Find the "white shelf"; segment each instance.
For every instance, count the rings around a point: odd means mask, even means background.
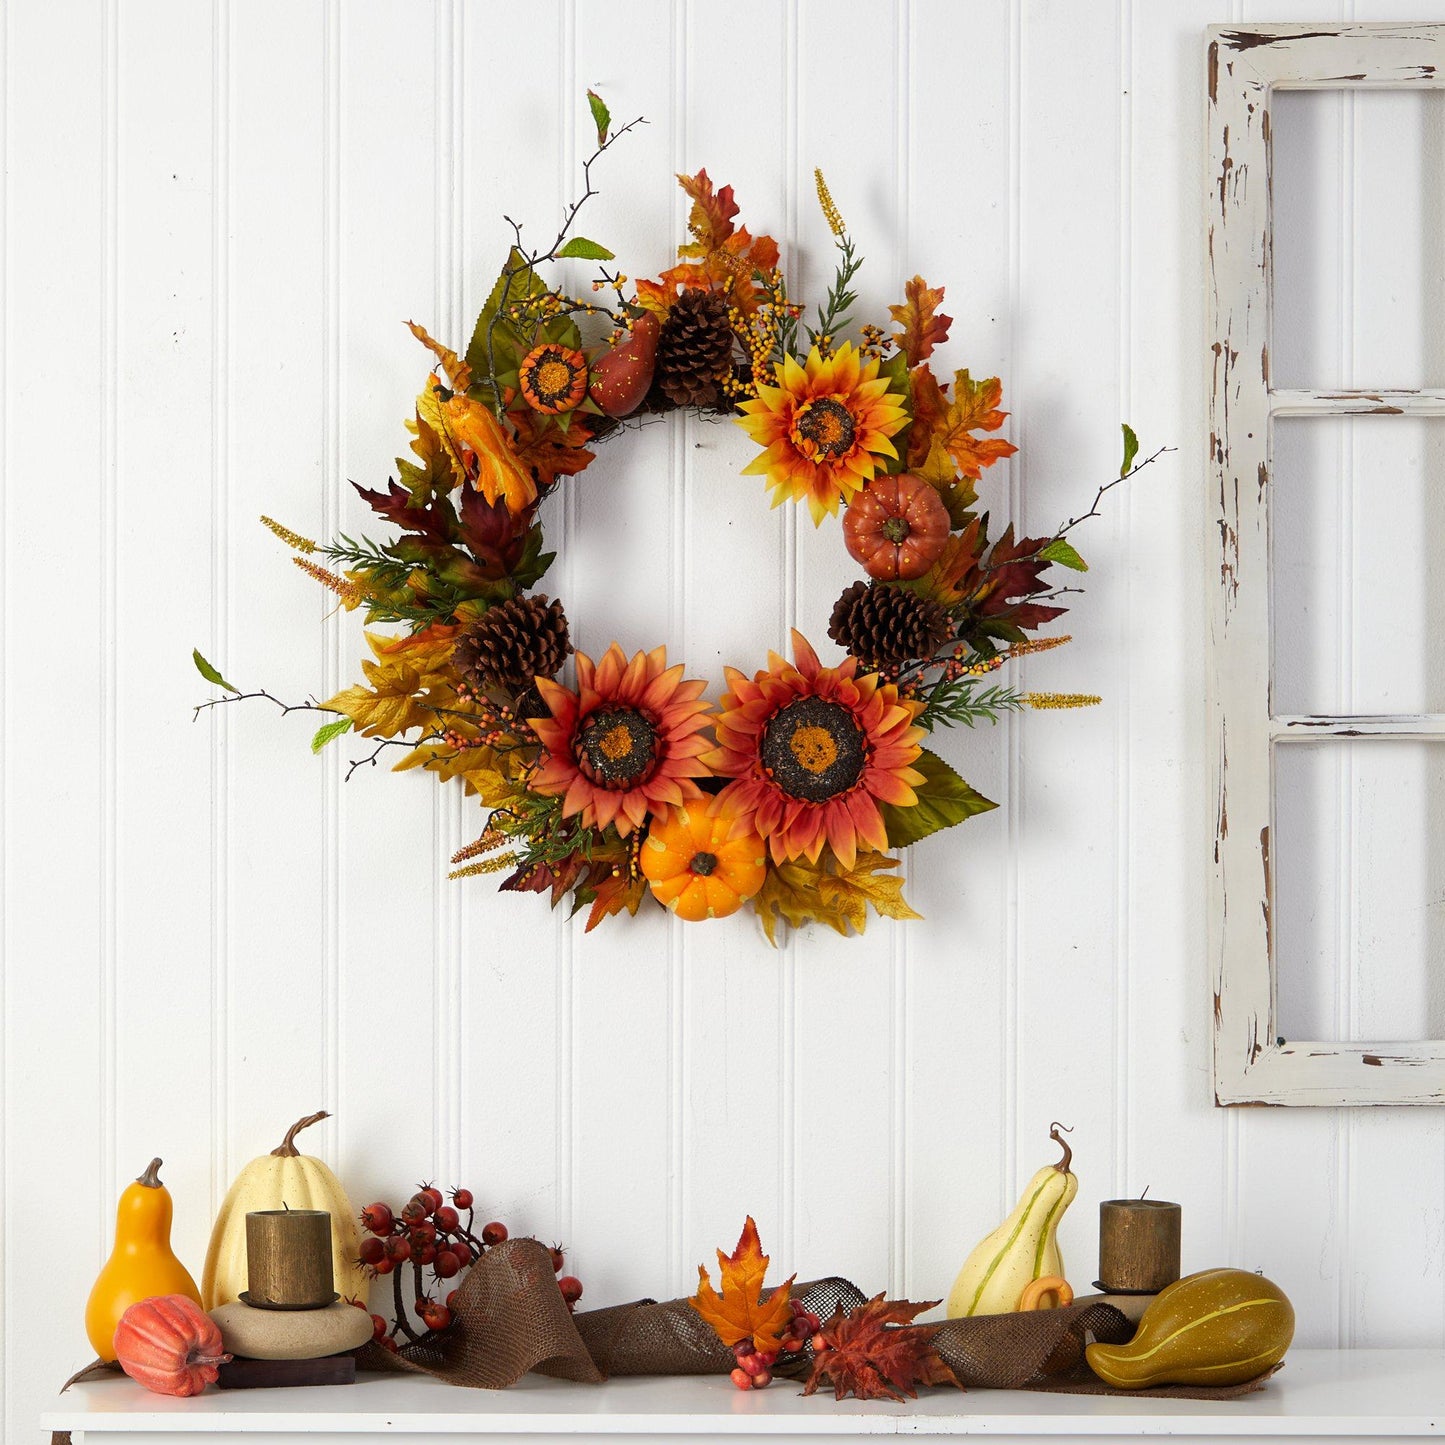
[[[1200,1437],[1413,1437],[1445,1434],[1445,1351],[1297,1351],[1264,1390],[1235,1401],[1164,1400],[980,1390],[963,1393],[929,1390],[915,1403],[836,1401],[824,1394],[805,1399],[788,1381],[748,1395],[737,1391],[726,1378],[628,1378],[595,1387],[530,1377],[503,1391],[463,1390],[422,1376],[364,1375],[352,1386],[210,1392],[187,1400],[151,1395],[127,1380],[106,1380],[73,1387],[42,1418],[45,1429],[73,1431],[76,1445],[122,1434],[134,1445],[149,1436],[176,1445],[178,1438],[325,1435],[343,1439],[386,1433],[402,1437],[568,1435],[680,1436],[684,1435],[845,1436],[880,1434],[1133,1437],[1160,1434]]]

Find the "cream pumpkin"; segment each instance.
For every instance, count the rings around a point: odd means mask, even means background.
[[[300,1153],[294,1142],[299,1131],[329,1116],[323,1111],[298,1120],[288,1131],[280,1147],[247,1163],[233,1182],[215,1220],[203,1272],[202,1299],[207,1311],[235,1300],[247,1289],[246,1214],[251,1211],[288,1208],[322,1210],[330,1212],[335,1289],[344,1297],[367,1298],[368,1282],[359,1265],[360,1239],[356,1213],[337,1177],[323,1161]]]

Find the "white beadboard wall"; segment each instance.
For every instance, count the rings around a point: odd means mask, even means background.
[[[1302,1344],[1445,1343],[1445,1117],[1438,1111],[1218,1111],[1211,1106],[1203,885],[1209,823],[1204,781],[1201,27],[1216,20],[1445,19],[1445,3],[1215,0],[729,0],[728,5],[651,0],[11,0],[4,6],[4,1106],[1,1318],[6,1440],[27,1440],[42,1400],[87,1357],[80,1306],[109,1245],[116,1194],[157,1153],[175,1197],[177,1248],[198,1272],[212,1213],[235,1170],[313,1108],[336,1115],[306,1138],[364,1199],[401,1198],[423,1177],[472,1186],[488,1215],[570,1246],[590,1304],[683,1291],[750,1210],[786,1270],[847,1272],[865,1287],[934,1298],[1050,1149],[1049,1120],[1072,1122],[1082,1192],[1062,1231],[1075,1281],[1094,1277],[1097,1200],[1145,1189],[1185,1204],[1185,1265],[1263,1268],[1296,1300]],[[946,285],[954,332],[943,361],[1003,377],[1017,457],[986,476],[988,505],[1037,528],[1080,508],[1117,462],[1117,420],[1180,449],[1110,504],[1080,539],[1094,567],[1068,623],[1078,641],[1026,664],[1028,685],[1104,694],[1090,714],[1039,714],[943,741],[945,752],[1002,807],[908,858],[909,892],[926,923],[872,926],[861,941],[810,930],[774,953],[746,919],[694,930],[655,914],[587,936],[540,904],[445,880],[447,855],[477,832],[475,813],[419,776],[344,775],[345,748],[309,755],[310,724],[253,704],[192,719],[195,644],[241,685],[323,697],[353,673],[363,645],[254,519],[263,510],[312,535],[369,525],[346,480],[383,481],[428,360],[401,322],[463,340],[503,254],[505,210],[545,232],[577,183],[588,85],[652,123],[602,163],[584,226],[641,275],[666,266],[686,213],[672,173],[701,167],[736,187],[748,226],[778,235],[797,291],[818,294],[832,267],[811,176],[822,165],[867,259],[862,296],[876,313],[915,271]],[[668,422],[608,448],[547,520],[563,551],[554,576],[583,647],[667,645],[718,684],[724,659],[751,667],[797,623],[821,641],[830,603],[851,573],[836,532],[767,508],[743,438],[727,426]],[[1411,171],[1348,97],[1302,112],[1301,283],[1285,314],[1343,318],[1301,334],[1299,364],[1371,370],[1380,245],[1441,223],[1438,121]],[[1333,964],[1311,1014],[1348,1030],[1379,980]],[[1321,543],[1352,579],[1361,552],[1338,526]],[[1337,486],[1365,515],[1368,477],[1346,468]],[[1426,206],[1392,211],[1389,169]],[[1335,903],[1334,953],[1349,954],[1351,913]],[[1440,377],[1340,375],[1355,384],[1438,382]],[[1361,886],[1336,849],[1335,893]],[[1356,621],[1350,656],[1380,644]]]

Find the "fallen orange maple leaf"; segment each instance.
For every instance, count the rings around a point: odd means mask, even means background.
[[[699,1292],[687,1301],[716,1332],[723,1344],[729,1347],[751,1337],[757,1350],[766,1354],[781,1350],[781,1339],[791,1321],[790,1292],[795,1274],[763,1299],[763,1282],[770,1260],[762,1251],[755,1221],[748,1215],[738,1243],[731,1256],[717,1250],[721,1292],[714,1290],[706,1265],[699,1265]]]

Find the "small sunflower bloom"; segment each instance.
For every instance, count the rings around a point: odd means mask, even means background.
[[[889,378],[878,376],[879,360],[867,360],[849,343],[825,358],[815,345],[802,365],[791,355],[774,368],[777,386],[758,385],[756,397],[741,404],[737,422],[764,450],[743,472],[766,477],[776,507],[788,498],[807,502],[815,525],[832,514],[898,454],[890,439],[908,423],[904,398],[890,391]]]
[[[664,647],[635,654],[630,661],[615,642],[595,665],[585,653],[576,653],[577,689],[573,690],[540,676],[535,684],[551,716],[531,719],[531,727],[545,747],[541,763],[527,784],[533,792],[564,797],[563,816],[579,816],[584,826],[602,830],[612,823],[624,838],[651,815],[703,798],[695,779],[711,776],[703,757],[709,742],[699,735],[709,722],[710,704],[702,699],[705,681],[683,679],[683,665],[667,666]]]
[[[520,364],[518,376],[520,391],[528,406],[543,414],[555,414],[574,409],[583,399],[587,393],[588,367],[585,355],[580,351],[554,343],[544,343],[531,350]]]
[[[826,844],[844,868],[853,868],[860,845],[882,853],[889,845],[879,804],[912,807],[924,776],[911,766],[920,757],[923,730],[913,724],[922,704],[900,698],[897,687],[871,672],[858,675],[856,659],[849,658],[836,667],[823,667],[810,644],[795,630],[792,635],[795,663],[770,653],[768,668],[750,679],[733,668],[725,669],[729,688],[714,724],[718,747],[703,758],[718,776],[732,779],[709,805],[713,816],[732,819],[732,837],[755,833],[765,839],[775,864],[802,857],[815,863]]]

